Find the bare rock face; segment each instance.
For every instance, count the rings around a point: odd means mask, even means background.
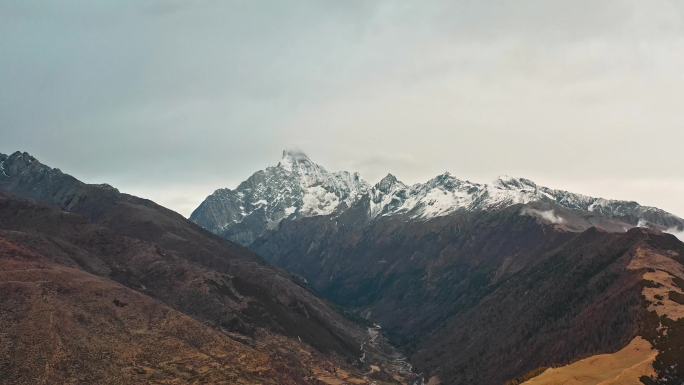
[[[367,191],[368,185],[356,174],[345,172],[330,172],[310,160],[305,154],[295,151],[284,151],[282,158],[277,165],[255,173],[234,190],[224,188],[217,190],[204,201],[192,214],[190,219],[201,226],[228,239],[244,244],[249,244],[269,229],[275,228],[281,220],[312,216],[332,214],[348,207]]]

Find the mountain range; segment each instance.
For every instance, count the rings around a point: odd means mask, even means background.
[[[276,228],[282,221],[317,216],[340,216],[346,211],[355,211],[369,221],[382,217],[399,217],[409,220],[424,221],[462,211],[492,211],[520,204],[536,203],[545,209],[528,209],[522,213],[574,230],[580,230],[595,226],[612,231],[626,231],[633,227],[647,227],[665,232],[684,233],[684,220],[657,208],[642,206],[635,202],[596,198],[541,186],[525,178],[501,177],[490,184],[482,184],[459,179],[447,172],[428,181],[408,186],[390,174],[371,187],[358,173],[343,172],[330,172],[314,162],[302,152],[285,150],[278,164],[256,172],[235,189],[222,188],[209,195],[189,217],[192,221],[215,233],[247,246],[268,231]]]
[[[615,364],[585,377],[599,380],[577,384],[670,384],[684,379],[684,345],[681,341],[684,246],[674,235],[684,231],[684,220],[662,210],[633,202],[596,198],[541,186],[525,178],[502,177],[489,184],[472,183],[445,173],[426,182],[408,186],[390,174],[372,187],[355,173],[329,172],[300,152],[285,150],[279,164],[255,173],[235,189],[217,189],[191,214],[192,221],[222,237],[243,244],[271,263],[298,276],[315,293],[380,327],[387,337],[432,384],[562,383],[562,378],[577,378],[577,371],[586,370],[586,360]]]
[[[489,184],[470,183],[446,173],[409,187],[390,174],[372,186],[354,172],[329,172],[299,151],[286,151],[277,165],[258,171],[234,190],[218,189],[188,219],[149,200],[125,194],[106,184],[87,184],[20,151],[0,158],[0,384],[250,384],[559,385],[667,385],[684,383],[684,244],[676,237],[684,228],[684,220],[672,214],[633,202],[602,199],[539,186],[527,179],[503,177]]]

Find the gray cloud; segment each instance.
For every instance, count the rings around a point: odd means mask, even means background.
[[[424,180],[447,169],[464,178],[485,182],[501,173],[526,176],[544,184],[612,198],[634,199],[684,215],[684,182],[680,165],[684,163],[684,119],[680,104],[684,97],[684,8],[679,1],[584,0],[566,1],[527,0],[398,2],[394,1],[144,1],[0,2],[0,152],[24,150],[89,182],[108,181],[127,191],[149,197],[186,213],[216,186],[233,186],[254,170],[276,162],[282,147],[299,146],[330,169],[356,168],[373,181],[389,171],[408,182]]]
[[[684,229],[679,228],[675,227],[673,227],[666,230],[664,231],[671,234],[675,236],[684,242]]]

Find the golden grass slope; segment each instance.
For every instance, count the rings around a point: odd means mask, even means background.
[[[674,321],[684,318],[684,305],[672,300],[669,295],[672,292],[684,294],[683,290],[674,284],[674,277],[684,279],[684,267],[669,255],[665,255],[644,247],[639,247],[635,253],[635,257],[627,268],[635,270],[642,269],[649,269],[643,274],[643,279],[653,284],[644,288],[642,294],[649,303],[648,311],[654,311],[660,316],[664,316]]]
[[[640,380],[641,376],[652,377],[656,374],[653,365],[659,352],[647,341],[638,335],[626,347],[615,353],[592,356],[563,367],[547,369],[542,374],[523,383],[525,385],[644,385]],[[649,305],[648,310],[654,312],[661,317],[666,317],[674,321],[684,318],[684,305],[670,299],[670,292],[684,294],[683,290],[674,283],[675,276],[684,279],[684,267],[672,257],[677,256],[656,251],[644,246],[635,249],[634,257],[628,266],[629,270],[644,270],[643,279],[651,283],[643,288],[642,294]]]
[[[524,383],[526,385],[643,385],[638,378],[645,376],[651,376],[655,374],[652,364],[658,353],[649,342],[640,337],[635,337],[626,347],[615,353],[592,356],[563,367],[548,369],[538,376]]]
[[[249,343],[243,343],[222,332],[171,308],[145,295],[107,279],[70,267],[55,264],[21,246],[3,239],[0,232],[0,385],[100,384],[105,385],[148,384],[171,385],[194,384],[257,385],[319,385],[322,378],[357,384],[371,384],[371,380],[358,373],[342,369],[338,363],[293,339],[263,332]],[[380,385],[388,382],[376,381]]]

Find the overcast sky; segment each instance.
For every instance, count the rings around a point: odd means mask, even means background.
[[[446,170],[459,177],[486,183],[501,174],[527,177],[541,184],[608,198],[631,199],[684,215],[684,1],[641,0],[377,1],[210,1],[16,1],[0,0],[0,153],[22,150],[87,182],[107,182],[126,192],[147,197],[187,215],[216,187],[233,187],[254,171],[278,162],[282,148],[297,147],[331,170],[356,170],[373,183],[389,171],[408,183],[423,181]]]

